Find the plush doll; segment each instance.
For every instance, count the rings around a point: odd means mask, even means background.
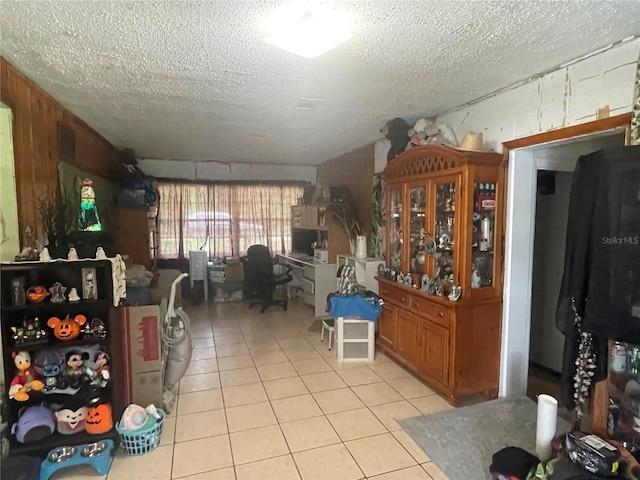
[[[11,353],[17,370],[16,374],[10,384],[9,394],[9,398],[13,398],[17,401],[25,401],[29,399],[28,392],[32,390],[39,391],[44,388],[44,384],[40,379],[35,369],[31,367],[31,357],[28,351],[21,351]]]
[[[88,409],[85,405],[75,410],[68,408],[64,408],[56,412],[55,415],[57,422],[57,429],[59,433],[67,435],[77,433],[85,430],[86,426],[86,421]]]
[[[405,150],[410,138],[407,133],[411,127],[405,120],[397,117],[387,122],[380,130],[383,135],[390,140],[391,144],[387,158],[387,163],[389,163],[399,154]]]
[[[84,361],[89,358],[88,352],[71,351],[66,354],[65,358],[67,366],[66,377],[69,383],[69,387],[75,389],[80,388],[82,380],[93,379],[95,373],[89,368],[84,365]]]
[[[26,444],[37,442],[51,435],[55,430],[55,425],[53,413],[46,406],[31,406],[20,410],[18,421],[12,425],[11,433],[15,435],[17,441]]]
[[[99,404],[99,405],[91,407],[88,410],[86,418],[86,432],[92,434],[101,434],[109,432],[113,428],[112,409],[109,404]]]
[[[408,131],[408,134],[411,138],[412,145],[417,145],[438,144],[452,146],[456,145],[455,141],[450,141],[437,124],[431,120],[422,118],[417,121],[412,129]]]
[[[91,384],[98,385],[102,388],[106,387],[110,378],[110,373],[109,358],[107,354],[102,351],[98,351],[95,356],[94,362],[97,368],[95,371],[95,378]]]

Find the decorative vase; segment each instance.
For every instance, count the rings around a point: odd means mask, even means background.
[[[365,258],[367,257],[367,253],[366,236],[357,236],[356,239],[356,250],[355,254],[356,258]]]

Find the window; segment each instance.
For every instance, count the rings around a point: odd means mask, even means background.
[[[210,256],[237,256],[245,254],[250,245],[259,243],[264,244],[274,253],[290,251],[291,247],[290,215],[291,207],[303,193],[302,186],[270,185],[217,185],[158,182],[160,196],[158,216],[159,244],[159,258],[185,257],[189,250],[198,250],[206,244]]]

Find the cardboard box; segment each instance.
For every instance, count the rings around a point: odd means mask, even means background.
[[[157,305],[134,307],[124,307],[123,318],[124,322],[123,341],[124,353],[127,357],[125,365],[128,369],[128,373],[132,375],[149,372],[159,372],[161,368],[160,321],[160,309]]]
[[[237,264],[231,265],[227,264],[225,268],[225,278],[226,282],[240,282],[244,281],[244,270],[243,265]]]
[[[161,371],[154,371],[156,372],[151,372],[136,374],[132,375],[131,390],[132,393],[130,403],[134,403],[144,407],[150,404],[154,404],[158,408],[164,408],[163,403],[163,396],[162,375]]]

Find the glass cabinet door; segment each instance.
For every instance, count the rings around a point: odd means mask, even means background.
[[[451,286],[454,282],[454,257],[455,246],[454,242],[456,226],[456,183],[454,180],[435,184],[435,216],[434,235],[435,247],[433,278],[438,279],[438,291],[433,293],[440,295],[448,295]]]
[[[427,239],[426,224],[426,189],[424,185],[409,188],[409,206],[410,210],[409,221],[409,241],[410,263],[410,273],[421,276],[426,272],[425,267],[427,255],[427,248],[426,243]]]
[[[388,225],[389,232],[388,236],[389,240],[389,244],[388,248],[389,254],[388,263],[391,269],[398,272],[402,269],[402,255],[403,237],[402,226],[403,216],[402,193],[400,188],[390,190]]]
[[[471,288],[491,287],[493,283],[495,240],[495,230],[496,220],[495,216],[496,204],[496,184],[488,182],[474,183],[474,205],[472,221],[473,225],[471,274]]]

